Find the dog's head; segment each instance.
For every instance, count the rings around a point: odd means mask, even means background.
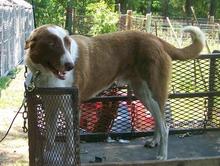
[[[70,71],[74,68],[74,64],[77,57],[77,45],[75,41],[69,37],[68,32],[62,28],[54,25],[44,25],[32,31],[29,37],[26,41],[25,45],[25,49],[27,49],[26,56],[26,60],[25,60],[27,65],[31,70],[33,72],[37,70],[44,73],[52,73],[58,78],[64,80],[66,72]]]

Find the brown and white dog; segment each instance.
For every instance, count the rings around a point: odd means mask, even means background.
[[[135,96],[151,111],[156,123],[156,127],[154,137],[147,145],[153,147],[160,144],[158,159],[167,159],[168,129],[165,123],[163,111],[168,94],[168,84],[170,79],[171,73],[172,60],[186,60],[198,57],[205,44],[205,37],[201,30],[197,27],[191,26],[186,27],[182,30],[191,33],[192,39],[192,44],[184,48],[177,48],[163,40],[151,34],[137,31],[130,31],[110,33],[93,37],[78,36],[70,36],[63,28],[53,25],[44,25],[34,30],[26,42],[26,63],[32,73],[40,70],[40,74],[35,83],[38,87],[71,87],[74,85],[78,87],[80,100],[81,102],[87,100],[112,84],[116,80],[127,82],[133,89]]]

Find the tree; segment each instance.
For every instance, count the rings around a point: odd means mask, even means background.
[[[210,22],[213,23],[214,23],[214,19],[216,11],[217,5],[217,1],[215,0],[210,0],[210,5],[209,12]]]
[[[162,14],[165,18],[168,17],[168,12],[169,0],[163,0],[163,5],[162,10],[163,8]]]
[[[90,16],[92,16],[92,20],[93,20],[92,26],[89,32],[89,35],[94,35],[111,32],[117,31],[117,27],[118,19],[119,18],[118,14],[113,11],[111,7],[108,6],[105,2],[106,1],[101,0],[101,1],[96,3],[92,3],[88,4],[87,8],[87,14]]]
[[[215,16],[216,9],[217,5],[217,1],[215,0],[210,0],[210,4],[209,15],[211,16]]]
[[[191,17],[192,16],[191,7],[192,5],[193,7],[193,0],[186,0],[185,3],[185,12],[187,17]]]
[[[119,2],[120,6],[120,9],[121,13],[125,14],[127,9],[126,5],[127,7],[127,1],[125,0],[116,0],[117,5]]]
[[[151,13],[152,7],[152,2],[154,1],[150,0],[147,0],[146,13]]]

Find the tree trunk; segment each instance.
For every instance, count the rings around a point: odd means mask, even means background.
[[[72,10],[73,6],[73,5],[71,1],[69,0],[68,0],[67,4],[66,13],[66,18],[65,29],[67,29],[69,33],[69,34],[73,34],[73,29],[72,31],[73,23],[73,8]]]
[[[210,0],[210,4],[209,15],[211,16],[215,16],[217,4],[217,1],[215,0]]]
[[[186,15],[187,17],[191,17],[192,12],[191,11],[191,6],[193,6],[193,0],[186,0],[185,3],[185,9]]]
[[[127,0],[117,0],[115,1],[117,5],[119,2],[120,6],[120,10],[122,14],[126,14],[127,10]]]
[[[217,2],[216,0],[210,0],[210,4],[209,13],[209,17],[210,23],[214,23],[214,17],[216,12]]]
[[[169,0],[163,0],[163,14],[164,18],[168,17],[168,8]]]
[[[146,13],[151,13],[152,5],[152,0],[147,0],[147,2]]]

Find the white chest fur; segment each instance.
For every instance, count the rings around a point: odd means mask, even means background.
[[[51,87],[49,88],[54,87],[72,87],[73,85],[73,71],[68,71],[70,72],[67,72],[65,77],[67,78],[65,80],[61,80],[55,77],[52,73],[44,74],[42,73],[36,78],[35,83],[37,87]]]

